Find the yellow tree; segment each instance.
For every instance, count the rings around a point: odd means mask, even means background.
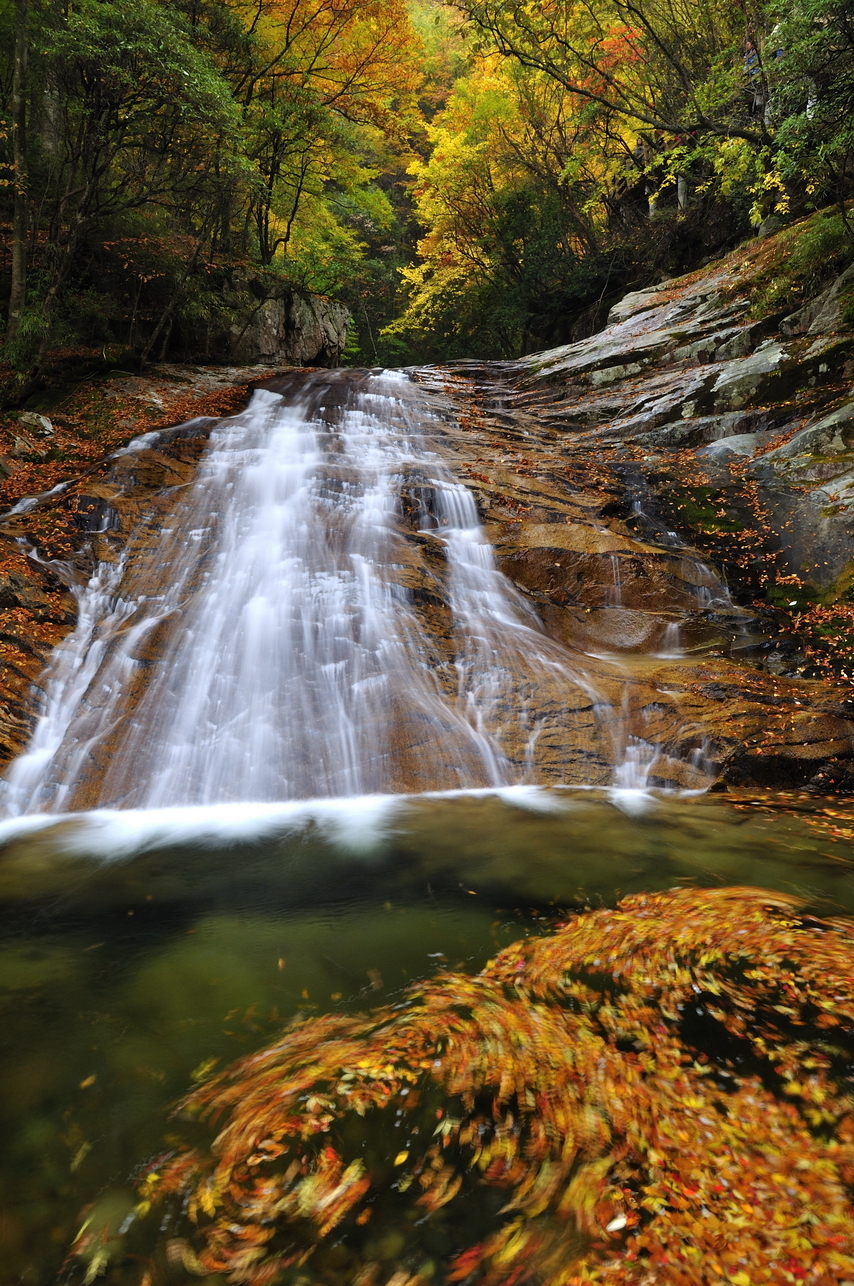
[[[427,232],[418,245],[419,261],[403,272],[409,306],[390,330],[438,339],[452,350],[462,342],[473,343],[482,356],[508,356],[554,339],[553,318],[566,306],[569,281],[581,262],[600,262],[606,209],[601,200],[631,159],[635,135],[592,104],[583,109],[552,79],[516,66],[494,53],[473,57],[469,73],[457,81],[445,106],[428,129],[431,155],[411,168],[417,212]]]
[[[768,138],[763,117],[752,117],[743,89],[745,38],[751,33],[758,42],[755,10],[738,0],[716,0],[701,6],[689,0],[544,0],[454,0],[455,4],[503,53],[525,66],[543,72],[580,101],[590,102],[628,119],[636,127],[675,136],[698,133],[741,138],[757,144]]]
[[[257,0],[238,11],[252,57],[235,68],[232,77],[235,97],[242,104],[249,135],[249,147],[259,175],[252,208],[262,262],[270,263],[279,249],[287,247],[304,198],[321,196],[342,144],[341,125],[366,126],[401,144],[418,121],[415,95],[420,82],[418,41],[401,0]],[[348,150],[355,144],[352,131],[344,132],[343,147]]]

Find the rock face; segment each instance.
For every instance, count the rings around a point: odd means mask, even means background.
[[[751,606],[754,597],[831,596],[854,579],[854,333],[843,330],[840,306],[851,270],[829,288],[808,318],[753,317],[749,289],[756,270],[750,247],[708,270],[628,296],[612,310],[606,329],[588,339],[502,366],[453,363],[444,379],[445,391],[470,403],[462,418],[470,478],[502,558],[502,569],[532,596],[546,625],[564,641],[630,676],[623,701],[635,737],[662,746],[651,779],[689,782],[683,765],[704,729],[704,761],[726,781],[739,785],[850,789],[854,702],[849,684],[799,679],[789,616],[766,608],[758,616]],[[725,564],[735,598],[706,562]]]
[[[244,363],[265,362],[274,365],[313,365],[337,367],[346,344],[348,327],[352,319],[349,310],[339,302],[305,292],[288,290],[255,304],[245,320],[238,320],[232,325],[227,347],[231,360]]]
[[[737,253],[711,269],[628,296],[611,311],[607,329],[590,339],[509,365],[503,376],[515,389],[513,404],[565,434],[566,448],[574,454],[595,447],[609,458],[633,460],[670,510],[677,491],[685,501],[705,487],[739,524],[764,522],[763,556],[773,556],[778,570],[820,590],[849,574],[854,552],[854,435],[847,427],[854,412],[854,331],[844,329],[841,302],[854,281],[854,268],[848,269],[815,301],[788,317],[757,320],[751,315],[750,286],[755,267],[749,252]],[[680,520],[691,529],[689,505],[684,505]],[[703,534],[703,521],[694,521],[694,534]]]
[[[583,657],[592,686],[610,706],[612,725],[620,732],[611,755],[624,754],[625,784],[643,781],[664,786],[702,787],[714,778],[740,786],[828,788],[830,780],[844,785],[854,746],[854,706],[849,685],[797,680],[774,672],[766,657],[777,647],[772,624],[736,601],[712,566],[656,517],[657,498],[643,471],[647,455],[604,442],[602,427],[568,433],[555,426],[555,402],[540,407],[529,386],[520,392],[518,367],[501,389],[482,381],[485,372],[422,372],[421,377],[453,399],[462,429],[448,429],[470,486],[477,491],[488,534],[496,546],[501,569],[530,597],[550,633]]]

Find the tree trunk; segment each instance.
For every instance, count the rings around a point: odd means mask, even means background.
[[[8,314],[7,337],[11,339],[17,333],[25,303],[26,289],[28,215],[28,182],[26,136],[28,33],[28,0],[15,0],[15,35],[12,104],[13,161],[14,167],[14,201],[12,247],[12,280]]]
[[[164,358],[174,322],[174,314],[181,299],[188,280],[196,266],[202,247],[208,235],[208,230],[206,226],[200,234],[191,257],[173,291],[172,295],[163,311],[157,324],[139,356],[139,371],[143,370],[159,338],[166,331],[160,361]]]
[[[54,273],[54,277],[41,306],[42,334],[36,357],[35,368],[37,372],[41,369],[50,343],[51,331],[49,320],[61,289],[74,263],[74,257],[84,229],[84,220],[78,217],[69,232],[60,261]]]

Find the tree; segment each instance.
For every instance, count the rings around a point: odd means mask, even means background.
[[[775,139],[781,171],[790,182],[805,186],[815,206],[831,198],[843,205],[854,189],[854,15],[845,0],[800,0],[783,10],[775,10],[780,20],[773,30],[769,44],[772,55],[770,75],[772,90],[770,109],[778,125]]]
[[[418,122],[419,47],[401,0],[179,0],[78,0],[67,8],[46,0],[35,9],[29,33],[33,89],[23,92],[22,59],[0,56],[0,107],[10,181],[0,201],[14,211],[12,313],[19,334],[5,352],[20,363],[42,358],[59,338],[80,335],[83,313],[103,343],[122,328],[144,359],[158,344],[164,352],[176,318],[225,313],[232,282],[252,280],[255,293],[275,291],[289,282],[336,291],[349,287],[367,248],[349,218],[363,200],[341,201],[348,190],[365,193],[378,176],[389,152],[400,153]],[[28,213],[33,263],[29,308],[20,315]],[[100,309],[95,300],[105,275],[114,283]],[[17,48],[26,52],[25,23],[17,22]],[[311,228],[321,226],[330,236],[318,240]],[[26,109],[30,148],[23,151]],[[29,0],[11,0],[22,15]]]
[[[598,310],[613,278],[617,290],[628,254],[622,228],[613,236],[608,227],[607,197],[631,161],[635,136],[592,102],[581,108],[553,79],[493,54],[474,55],[467,76],[461,77],[427,131],[432,147],[429,159],[413,164],[416,208],[426,231],[418,246],[420,262],[402,271],[408,294],[407,308],[386,333],[414,335],[423,355],[433,358],[473,352],[486,357],[509,357],[570,338],[569,327],[586,307]]]
[[[702,7],[685,0],[554,0],[542,5],[523,0],[453,0],[456,5],[503,54],[554,79],[570,96],[622,117],[635,128],[675,137],[705,133],[724,138],[739,137],[757,145],[768,137],[762,118],[752,118],[744,92],[744,41],[752,19],[736,0],[716,0]]]
[[[256,0],[250,5],[226,10],[237,21],[223,21],[220,6],[191,7],[193,23],[206,26],[205,44],[212,51],[242,113],[247,151],[258,176],[250,205],[261,263],[267,265],[288,246],[302,200],[321,194],[329,166],[334,164],[341,121],[374,127],[401,141],[416,120],[415,94],[419,81],[416,41],[401,1],[357,3],[353,0]]]
[[[27,115],[27,66],[29,47],[29,16],[27,0],[15,0],[15,22],[11,111],[11,126],[13,141],[13,217],[10,294],[8,313],[7,335],[11,340],[16,336],[26,300],[27,245],[29,192],[26,137]]]
[[[83,244],[92,231],[126,212],[146,207],[167,210],[191,232],[198,248],[207,240],[222,193],[216,179],[230,169],[234,175],[241,169],[239,118],[224,82],[205,55],[195,48],[181,19],[150,0],[81,0],[67,16],[54,13],[52,25],[41,33],[41,55],[56,102],[55,138],[43,166],[49,177],[40,210],[48,232],[49,255],[43,293],[38,305],[42,330],[40,354],[49,344],[54,309]]]

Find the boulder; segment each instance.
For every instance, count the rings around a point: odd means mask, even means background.
[[[817,423],[798,432],[784,444],[772,451],[767,452],[763,458],[764,465],[779,472],[788,472],[802,465],[811,464],[815,456],[840,460],[840,473],[847,467],[849,456],[854,450],[854,399],[837,408]]]
[[[53,437],[55,432],[52,422],[49,418],[41,414],[33,412],[23,412],[18,417],[18,423],[23,426],[26,431],[41,437]]]
[[[854,264],[852,264],[835,279],[828,289],[782,321],[780,325],[781,332],[786,335],[811,334],[824,334],[842,329],[844,325],[843,314],[845,306],[854,295]]]
[[[48,448],[43,446],[39,446],[27,437],[22,434],[16,434],[13,440],[11,455],[16,459],[22,459],[33,456],[39,459],[45,458],[48,453]]]
[[[344,304],[324,297],[287,288],[279,294],[256,301],[246,316],[232,325],[228,345],[228,356],[235,361],[250,363],[260,362],[275,365],[315,365],[333,367],[338,365],[346,343],[351,314]]]
[[[712,390],[716,407],[725,410],[739,410],[751,404],[760,403],[771,397],[780,396],[783,391],[783,384],[787,374],[796,382],[797,372],[785,347],[774,340],[770,339],[763,343],[748,356],[734,359],[726,363],[717,378]]]
[[[767,440],[768,434],[758,433],[744,433],[733,435],[716,440],[697,451],[697,457],[721,458],[729,454],[745,457],[751,457]]]

